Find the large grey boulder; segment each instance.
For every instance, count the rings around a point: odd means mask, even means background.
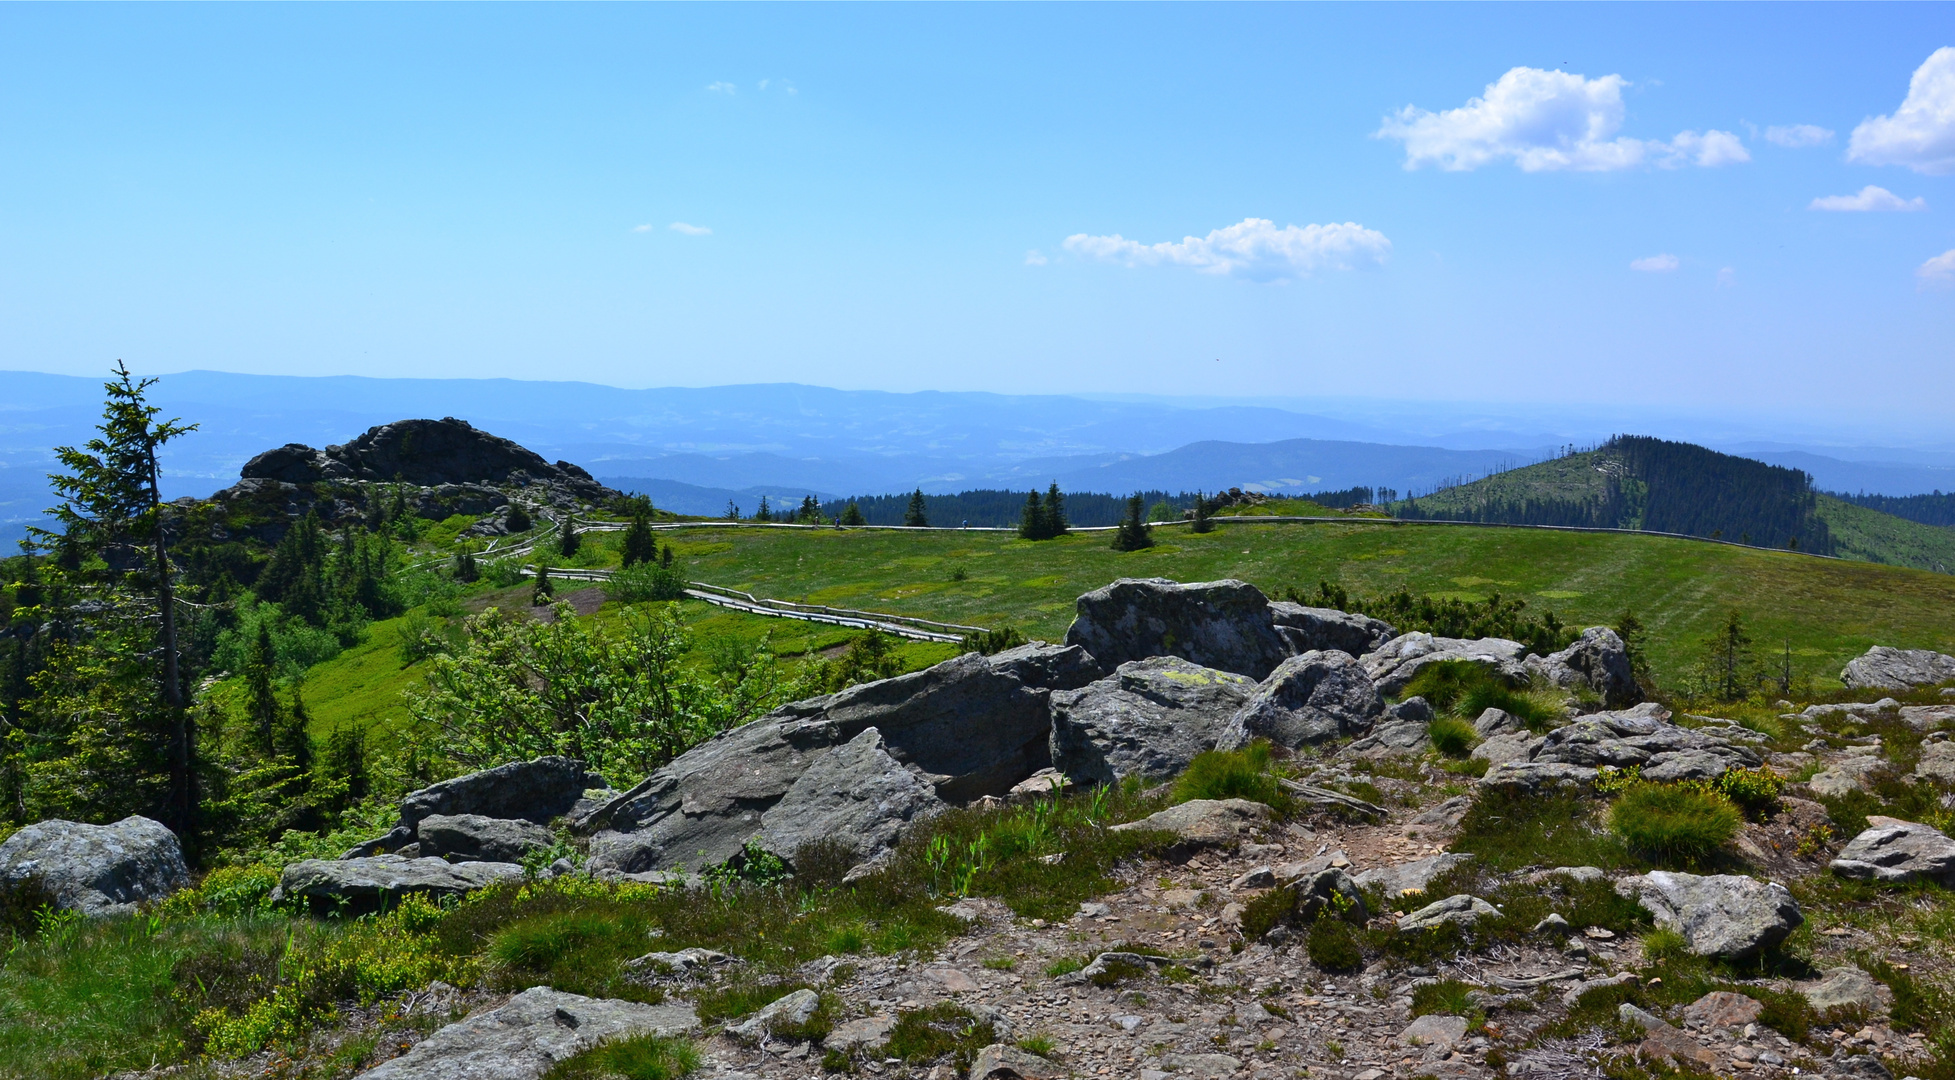
[[[1397,635],[1396,629],[1384,621],[1362,614],[1345,612],[1337,609],[1309,607],[1291,602],[1273,601],[1269,606],[1277,632],[1293,654],[1300,655],[1311,651],[1338,650],[1356,657],[1371,652]]]
[[[1537,796],[1559,794],[1589,794],[1598,778],[1598,770],[1591,767],[1554,762],[1538,762],[1516,758],[1494,764],[1478,781],[1480,788],[1516,795]]]
[[[1450,661],[1465,661],[1484,665],[1514,686],[1526,686],[1530,680],[1530,674],[1521,662],[1528,648],[1520,642],[1497,638],[1471,639],[1442,638],[1423,632],[1410,632],[1391,639],[1359,658],[1367,673],[1385,695],[1396,696],[1425,668],[1433,664]]]
[[[1269,600],[1252,585],[1234,580],[1182,584],[1163,578],[1123,579],[1078,597],[1076,618],[1067,633],[1066,643],[1082,647],[1107,668],[1153,657],[1175,656],[1199,665],[1262,680],[1292,651],[1277,632]]]
[[[1133,775],[1164,781],[1182,772],[1197,754],[1213,749],[1230,718],[1248,702],[1258,687],[1255,680],[1168,655],[1123,663],[1114,675],[1077,690],[1054,693],[1051,702],[1050,753],[1052,765],[1077,784],[1109,784]]]
[[[1020,781],[1050,764],[1048,741],[1051,724],[1048,700],[1055,691],[1084,685],[1103,674],[1089,656],[1076,647],[1034,643],[989,657],[970,653],[917,672],[790,704],[702,743],[579,820],[578,829],[592,834],[590,867],[636,873],[658,870],[697,870],[724,862],[768,828],[770,814],[818,761],[874,728],[881,744],[849,768],[857,775],[875,774],[885,794],[900,795],[889,811],[906,822],[931,808],[879,764],[886,758],[910,772],[946,804],[964,804],[986,795],[1004,796]],[[815,820],[827,812],[855,814],[869,804],[815,806],[810,794],[787,805],[774,844],[802,830],[789,819]],[[857,845],[858,857],[874,858],[874,845]]]
[[[127,913],[143,902],[161,899],[191,882],[177,837],[164,825],[146,817],[132,816],[104,827],[52,818],[28,825],[0,844],[0,882],[11,886],[34,879],[51,895],[58,908],[94,916]]]
[[[418,827],[418,855],[423,856],[445,857],[453,861],[473,861],[519,863],[532,852],[550,848],[555,842],[555,835],[546,827],[525,820],[494,818],[471,814],[456,815],[432,815],[421,820]]]
[[[1310,651],[1283,661],[1257,688],[1251,698],[1229,719],[1216,739],[1218,749],[1237,749],[1258,738],[1292,749],[1368,732],[1385,709],[1383,698],[1354,657],[1343,651]]]
[[[443,1027],[402,1055],[360,1075],[368,1080],[537,1080],[554,1065],[607,1041],[641,1035],[677,1035],[699,1027],[692,1006],[679,1004],[648,1005],[616,1000],[596,999],[534,986],[495,1008]]]
[[[436,857],[408,858],[396,855],[381,855],[363,858],[332,860],[307,860],[284,867],[276,894],[278,898],[304,897],[315,908],[330,910],[343,905],[357,912],[391,906],[405,896],[416,893],[438,898],[457,896],[488,886],[524,880],[524,870],[520,865],[496,862],[448,862]]]
[[[1905,690],[1955,680],[1955,657],[1930,650],[1906,650],[1877,645],[1845,666],[1840,677],[1849,689]]]
[[[1652,915],[1657,925],[1680,932],[1696,955],[1729,959],[1745,959],[1780,943],[1803,922],[1803,915],[1789,891],[1777,883],[1736,875],[1697,875],[1656,870],[1647,874],[1619,879],[1614,887],[1619,895],[1635,900]]]
[[[1529,673],[1550,684],[1568,690],[1587,689],[1601,697],[1604,708],[1619,709],[1636,703],[1642,698],[1625,644],[1612,628],[1598,626],[1585,629],[1580,638],[1561,651],[1545,656],[1529,656],[1522,663]]]
[[[1929,826],[1891,817],[1868,815],[1869,827],[1850,840],[1830,866],[1833,873],[1846,878],[1896,883],[1924,880],[1955,889],[1955,840]]]
[[[1484,918],[1497,918],[1502,914],[1496,907],[1481,898],[1467,894],[1457,894],[1408,913],[1397,920],[1396,929],[1401,932],[1437,929],[1448,924],[1468,929]]]
[[[1648,704],[1630,710],[1592,714],[1548,733],[1527,759],[1538,764],[1554,763],[1593,768],[1605,765],[1620,768],[1640,765],[1644,778],[1659,782],[1712,778],[1731,768],[1757,767],[1763,760],[1757,750],[1713,728],[1691,729],[1668,722],[1669,712]]]
[[[829,839],[847,845],[859,859],[873,858],[893,848],[907,826],[947,808],[931,785],[890,757],[879,731],[872,727],[814,762],[764,816],[759,841],[764,848],[790,861],[805,844]]]
[[[606,786],[602,777],[588,771],[582,762],[563,756],[546,756],[528,761],[511,763],[457,777],[409,793],[403,800],[396,826],[387,835],[359,844],[341,857],[349,859],[396,852],[418,841],[419,822],[431,816],[474,816],[545,824],[576,809],[588,788]]]
[[[1357,885],[1363,888],[1379,886],[1388,900],[1409,893],[1423,893],[1432,880],[1471,860],[1472,856],[1455,853],[1444,853],[1438,855],[1388,867],[1379,867],[1359,873],[1355,879]]]

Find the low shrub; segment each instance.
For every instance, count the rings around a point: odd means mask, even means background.
[[[1729,769],[1702,787],[1721,794],[1739,807],[1753,820],[1761,820],[1768,816],[1777,806],[1785,785],[1785,778],[1768,767]]]
[[[882,1051],[883,1058],[899,1058],[909,1065],[926,1065],[950,1058],[956,1071],[960,1073],[968,1069],[978,1051],[996,1041],[994,1024],[981,1021],[968,1010],[954,1003],[944,1002],[923,1009],[901,1012]]]
[[[212,871],[194,888],[179,890],[158,904],[157,913],[166,918],[198,914],[207,914],[228,918],[271,913],[293,905],[274,905],[269,896],[279,883],[281,875],[278,869],[262,865],[220,867]]]
[[[493,987],[514,991],[534,985],[548,985],[565,992],[638,1001],[662,1001],[661,993],[624,979],[623,962],[646,951],[645,943],[653,922],[642,913],[595,905],[541,913],[515,922],[497,931],[488,943],[486,973]]]
[[[750,1014],[800,989],[813,989],[805,984],[796,982],[740,982],[701,993],[696,999],[695,1010],[701,1021],[708,1023],[739,1018]]]
[[[1642,955],[1646,961],[1656,963],[1682,959],[1690,954],[1688,940],[1677,930],[1666,928],[1659,928],[1644,936],[1641,945]]]
[[[1306,937],[1306,952],[1313,964],[1328,972],[1340,972],[1352,970],[1363,964],[1363,954],[1358,935],[1351,926],[1342,919],[1320,918],[1311,925]]]
[[[1429,724],[1428,735],[1433,747],[1448,758],[1463,758],[1467,756],[1479,740],[1472,725],[1461,719],[1453,717],[1438,717]]]
[[[1205,752],[1195,757],[1175,783],[1171,801],[1178,803],[1199,799],[1215,800],[1238,798],[1263,803],[1283,813],[1291,811],[1291,800],[1283,792],[1272,770],[1273,758],[1270,743],[1260,739],[1239,750]]]
[[[702,1063],[701,1054],[691,1042],[683,1038],[652,1035],[638,1035],[608,1041],[557,1063],[543,1075],[542,1080],[677,1080],[698,1070]]]
[[[608,599],[627,604],[655,601],[669,601],[682,599],[687,583],[683,576],[673,568],[650,562],[642,562],[616,571],[603,584],[603,591]]]
[[[1443,979],[1415,987],[1412,994],[1411,1011],[1414,1017],[1432,1014],[1466,1017],[1470,1024],[1476,1026],[1484,1019],[1484,1012],[1471,996],[1475,987],[1456,979]]]
[[[1635,868],[1636,862],[1620,839],[1598,828],[1595,821],[1596,801],[1570,795],[1522,795],[1483,791],[1463,819],[1451,850],[1476,856],[1483,867],[1494,872],[1510,872],[1529,866],[1595,866],[1607,871]]]
[[[1639,783],[1624,791],[1609,811],[1610,828],[1635,851],[1663,864],[1697,865],[1734,837],[1743,824],[1742,814],[1729,799],[1720,794],[1674,785]]]
[[[1242,935],[1249,940],[1258,940],[1275,927],[1290,921],[1296,909],[1297,895],[1296,890],[1289,888],[1273,888],[1253,898],[1244,906],[1240,924]]]

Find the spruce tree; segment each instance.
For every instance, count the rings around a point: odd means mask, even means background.
[[[1050,486],[1046,498],[1045,509],[1046,525],[1046,534],[1048,538],[1066,535],[1069,529],[1063,497],[1055,480]]]
[[[276,655],[268,624],[269,618],[261,618],[247,657],[244,675],[248,700],[247,705],[257,747],[268,758],[275,752],[275,742],[281,711],[274,687],[276,671]]]
[[[1197,492],[1194,507],[1194,513],[1191,531],[1198,534],[1204,534],[1212,531],[1214,527],[1210,519],[1207,500],[1201,492]]]
[[[634,512],[631,522],[624,534],[622,541],[622,564],[626,567],[654,561],[657,557],[658,545],[651,527],[648,514]]]
[[[1047,538],[1047,528],[1048,520],[1038,493],[1034,490],[1029,492],[1021,517],[1019,537],[1029,540],[1039,540]]]
[[[558,548],[561,555],[567,559],[575,556],[581,547],[581,535],[577,530],[574,515],[565,514],[559,534]]]
[[[906,509],[903,524],[907,527],[928,527],[928,522],[925,507],[925,500],[919,486],[913,493]]]
[[[849,501],[841,517],[839,523],[844,526],[862,526],[867,524],[858,506],[854,501]]]
[[[1143,499],[1137,492],[1128,499],[1126,512],[1114,535],[1112,546],[1114,550],[1126,552],[1139,550],[1152,546],[1151,529],[1143,519]]]
[[[260,599],[276,602],[286,611],[316,626],[324,626],[329,589],[326,580],[327,540],[316,511],[309,511],[301,520],[289,527],[257,581],[255,590]]]
[[[531,602],[532,606],[545,606],[554,596],[554,587],[549,575],[551,567],[547,562],[538,562],[535,566],[535,577]]]
[[[752,520],[759,522],[772,522],[772,514],[767,497],[762,495]]]
[[[303,700],[303,682],[298,682],[293,688],[291,705],[286,714],[285,722],[279,726],[275,749],[278,755],[288,761],[295,770],[301,788],[309,788],[313,757],[309,728],[310,720]]]
[[[729,499],[725,513],[725,520],[732,522],[736,522],[740,520],[740,511],[738,505]]]
[[[819,504],[813,495],[806,495],[803,500],[797,515],[797,520],[804,524],[820,524],[823,520]]]
[[[512,501],[505,519],[505,524],[508,531],[512,533],[528,532],[532,527],[533,522],[525,507],[521,504]]]
[[[479,568],[472,545],[465,543],[457,553],[455,563],[455,579],[463,584],[473,583],[479,579]]]
[[[661,550],[660,557],[660,565],[665,568],[669,569],[673,561],[673,552],[672,547],[668,544]]]

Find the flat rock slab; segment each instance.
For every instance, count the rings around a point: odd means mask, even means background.
[[[1309,651],[1338,650],[1356,658],[1372,651],[1397,635],[1396,629],[1389,624],[1372,617],[1331,608],[1317,608],[1284,601],[1272,601],[1269,606],[1278,633],[1294,654],[1300,655]]]
[[[1796,901],[1783,886],[1740,875],[1696,875],[1656,870],[1648,874],[1623,878],[1615,884],[1618,894],[1634,899],[1654,916],[1656,924],[1680,932],[1696,955],[1733,959],[1748,958],[1781,942],[1804,921]]]
[[[1435,929],[1448,923],[1469,928],[1482,918],[1499,917],[1500,911],[1484,899],[1466,894],[1457,894],[1409,913],[1397,920],[1397,930],[1401,932]]]
[[[1450,1050],[1464,1038],[1468,1027],[1468,1022],[1464,1017],[1439,1014],[1428,1014],[1417,1018],[1398,1035],[1397,1041],[1400,1046],[1433,1048],[1443,1050]]]
[[[1717,1028],[1742,1027],[1758,1020],[1763,1010],[1763,1004],[1754,998],[1728,991],[1717,991],[1705,995],[1683,1009],[1682,1017],[1687,1025]]]
[[[501,1006],[444,1027],[400,1057],[361,1074],[371,1080],[537,1080],[555,1064],[611,1039],[644,1034],[675,1035],[698,1027],[698,1019],[689,1005],[649,1005],[584,997],[537,986],[520,993]]]
[[[1837,1008],[1858,1008],[1870,1014],[1883,1014],[1891,1008],[1893,995],[1891,990],[1857,967],[1847,967],[1831,971],[1816,984],[1800,989],[1813,1009],[1823,1012]]]
[[[1869,827],[1850,841],[1830,865],[1831,872],[1846,878],[1897,883],[1919,880],[1931,881],[1947,888],[1955,888],[1955,840],[1926,825],[1884,816],[1869,815]]]
[[[430,815],[418,823],[418,854],[422,856],[449,856],[461,861],[477,861],[519,863],[532,852],[550,848],[555,842],[555,836],[548,827],[520,819],[494,818],[476,814]]]
[[[1512,685],[1525,687],[1531,675],[1520,663],[1528,648],[1520,642],[1497,638],[1459,639],[1439,637],[1423,632],[1410,632],[1389,640],[1375,650],[1360,657],[1360,662],[1382,693],[1396,697],[1428,665],[1450,661],[1463,661],[1481,664],[1491,669]]]
[[[127,913],[143,902],[160,899],[190,884],[190,876],[177,837],[164,825],[146,817],[130,816],[110,825],[100,826],[55,819],[29,824],[0,844],[0,882],[12,885],[34,878],[54,897],[58,908],[94,916]]]
[[[740,1024],[728,1029],[728,1034],[743,1041],[758,1043],[777,1030],[805,1024],[814,1016],[820,1005],[819,994],[814,990],[803,988],[794,991],[761,1008]]]
[[[1264,804],[1242,799],[1192,800],[1166,809],[1139,820],[1114,826],[1108,831],[1164,831],[1174,833],[1186,843],[1199,846],[1222,846],[1240,841],[1253,830],[1267,825],[1274,818],[1273,810]]]
[[[1357,875],[1355,879],[1357,885],[1364,888],[1376,885],[1382,888],[1386,897],[1390,899],[1409,893],[1423,893],[1432,879],[1472,860],[1471,856],[1454,853],[1446,853],[1393,866],[1371,869]]]
[[[1907,690],[1955,679],[1955,657],[1929,650],[1905,650],[1876,645],[1861,656],[1849,662],[1841,672],[1841,680],[1851,689]]]
[[[420,893],[438,898],[461,895],[491,885],[523,881],[525,874],[521,865],[495,862],[450,863],[440,858],[405,858],[393,855],[334,860],[308,860],[285,867],[277,893],[282,897],[304,897],[321,907],[339,903],[342,899],[358,911],[395,903],[406,895]]]

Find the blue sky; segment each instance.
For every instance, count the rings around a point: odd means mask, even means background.
[[[0,5],[0,368],[94,374],[118,356],[138,369],[577,379],[635,387],[792,380],[841,387],[1678,406],[1938,425],[1955,409],[1955,126],[1955,31],[1955,7],[1942,5],[1022,6]]]

